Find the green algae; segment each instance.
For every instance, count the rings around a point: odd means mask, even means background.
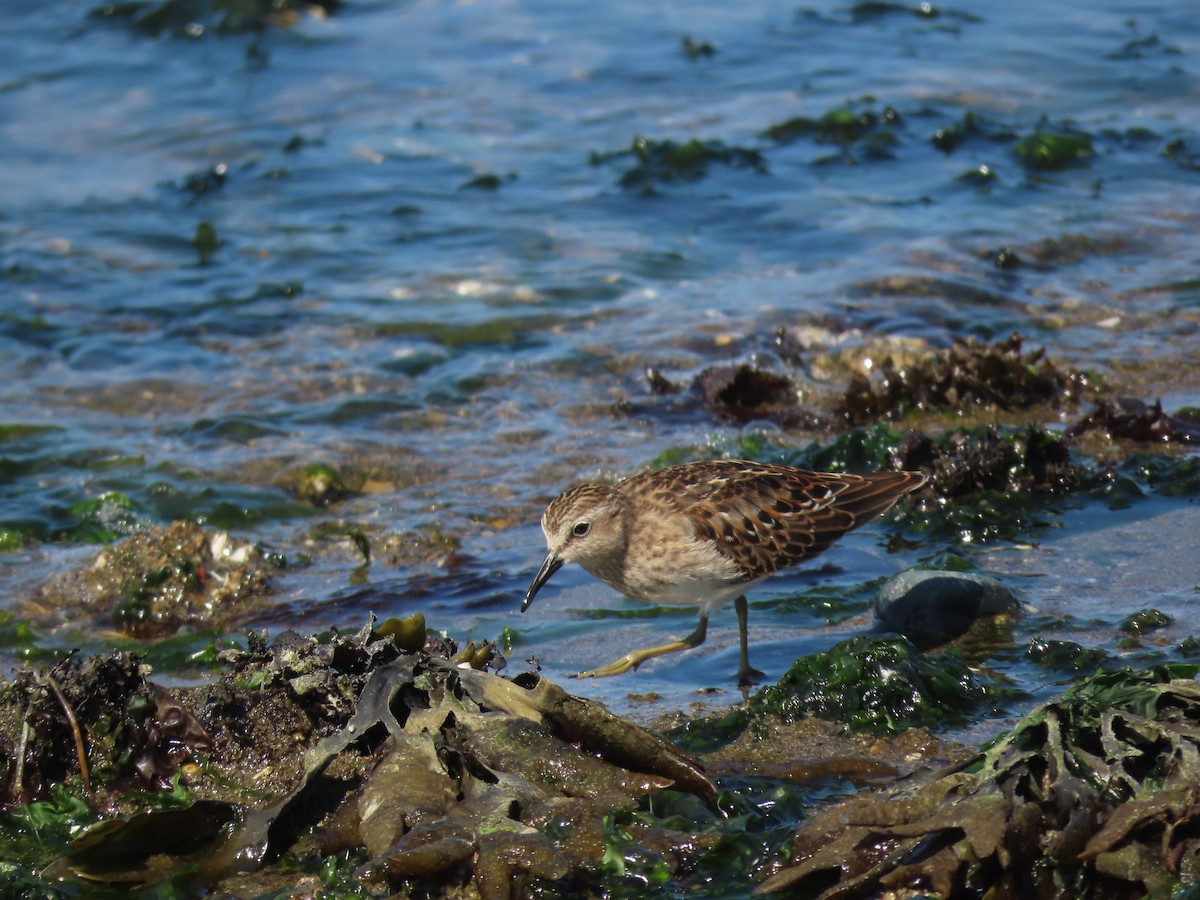
[[[446,348],[461,350],[473,347],[493,347],[517,350],[539,345],[544,340],[539,334],[569,321],[566,317],[552,314],[530,316],[495,316],[482,321],[458,322],[421,321],[401,321],[377,325],[377,332],[380,337],[401,336],[421,336]]]
[[[877,111],[872,108],[860,109],[852,106],[830,110],[818,118],[799,116],[769,126],[761,136],[783,146],[804,138],[820,145],[832,145],[838,148],[838,153],[816,159],[813,163],[821,165],[859,158],[872,161],[892,159],[899,142],[898,132],[902,125],[899,113],[888,105]]]
[[[1037,131],[1017,141],[1014,152],[1021,164],[1032,172],[1055,172],[1085,164],[1095,155],[1092,138],[1085,133],[1069,132]]]
[[[911,502],[902,502],[890,516],[924,541],[949,538],[966,545],[1023,535],[1052,524],[1064,497],[1093,495],[1113,499],[1122,486],[1104,479],[1073,458],[1063,436],[1040,427],[1014,428],[977,427],[946,431],[933,437],[917,431],[902,432],[884,423],[848,430],[829,443],[814,442],[803,448],[785,450],[752,435],[739,439],[733,454],[810,470],[863,472],[895,468],[927,471],[931,483]]]
[[[1122,620],[1118,630],[1125,634],[1135,636],[1142,636],[1148,632],[1157,630],[1166,627],[1173,623],[1171,617],[1159,610],[1152,608],[1148,608],[1133,613]]]
[[[74,522],[65,535],[70,540],[89,543],[108,543],[134,533],[140,525],[137,508],[129,497],[118,491],[109,491],[98,497],[76,503],[68,509],[68,514]]]
[[[827,143],[843,146],[850,146],[875,133],[880,129],[897,124],[900,116],[889,106],[880,111],[869,109],[860,111],[850,108],[832,109],[819,118],[798,116],[770,126],[763,133],[764,137],[781,144],[789,143],[802,138],[808,138],[820,143]]]
[[[97,821],[101,814],[95,810],[65,782],[53,784],[45,799],[12,806],[0,816],[0,858],[14,862],[18,860],[26,867],[26,876],[33,885],[39,883],[32,878],[33,871],[48,863],[60,853],[78,830]],[[35,894],[17,896],[40,896]]]
[[[1190,150],[1185,140],[1181,138],[1177,138],[1170,141],[1163,147],[1162,155],[1183,170],[1194,172],[1200,172],[1200,152]]]
[[[856,472],[880,470],[887,467],[889,459],[897,451],[903,439],[903,433],[891,426],[882,423],[869,426],[852,428],[841,433],[828,443],[813,442],[803,449],[785,453],[780,463],[798,468],[834,472]]]
[[[896,735],[915,728],[946,728],[967,725],[976,718],[994,713],[1015,696],[1014,690],[1002,687],[972,670],[957,649],[927,656],[904,637],[863,635],[843,641],[823,652],[799,658],[778,682],[750,696],[742,706],[715,716],[691,719],[671,732],[672,738],[686,751],[708,754],[730,745],[745,733],[755,734],[770,723],[794,723],[814,716],[866,735]]]
[[[743,432],[717,447],[705,445],[668,448],[651,461],[650,468],[661,468],[691,461],[721,456],[827,472],[864,472],[887,468],[889,461],[902,444],[905,433],[890,425],[878,423],[872,425],[845,430],[826,442],[815,440],[800,448],[778,444],[774,435],[769,436],[758,432]]]
[[[1125,42],[1119,50],[1106,54],[1106,59],[1115,60],[1137,60],[1154,55],[1177,56],[1181,55],[1182,51],[1177,45],[1167,43],[1156,34],[1152,33],[1145,35],[1136,35]]]
[[[197,224],[193,238],[193,243],[200,265],[207,265],[219,247],[221,242],[217,235],[215,227],[208,221],[202,221]]]
[[[953,152],[969,138],[979,133],[980,129],[977,123],[976,114],[970,110],[966,110],[959,121],[950,125],[937,129],[931,137],[930,142],[936,149],[948,154]]]
[[[997,180],[997,174],[991,166],[985,164],[981,164],[976,167],[964,170],[955,177],[958,182],[974,186],[982,192],[988,191]]]
[[[1022,265],[1022,261],[1019,255],[1009,247],[999,247],[992,256],[994,267],[998,269],[1014,269]]]
[[[896,457],[903,468],[922,468],[930,473],[930,492],[938,498],[938,515],[926,515],[920,507],[904,508],[909,527],[926,538],[951,537],[968,544],[1015,536],[1048,526],[1058,513],[1059,498],[1088,491],[1100,481],[1092,471],[1073,460],[1063,437],[1032,425],[1025,429],[997,429],[988,427],[949,432],[934,438],[915,432],[908,434]]]
[[[752,718],[771,714],[788,723],[808,714],[845,723],[852,729],[881,734],[894,733],[918,726],[943,728],[952,723],[964,724],[975,714],[993,710],[1001,698],[997,689],[974,674],[956,650],[926,657],[907,639],[858,636],[841,642],[825,652],[799,658],[777,684],[763,689],[747,702],[747,712]]]
[[[652,620],[664,617],[689,617],[695,615],[695,609],[691,607],[669,606],[658,606],[640,604],[636,607],[622,608],[585,608],[572,611],[572,617],[582,620]]]
[[[1102,669],[1107,668],[1112,659],[1109,653],[1099,648],[1086,648],[1074,642],[1034,637],[1030,642],[1026,650],[1027,658],[1040,668],[1058,672],[1092,674]]]
[[[839,624],[870,609],[873,601],[884,579],[880,578],[851,585],[832,585],[818,584],[780,598],[749,602],[750,609],[769,609],[777,613],[787,613],[789,622],[801,623],[806,616],[814,628]]]
[[[195,421],[187,430],[187,436],[204,440],[228,442],[242,444],[250,444],[261,439],[282,437],[287,433],[284,429],[258,417],[237,414],[215,418],[203,418]]]
[[[96,617],[143,637],[165,637],[187,625],[215,627],[226,617],[246,613],[267,603],[272,564],[259,548],[219,531],[206,531],[191,522],[175,522],[166,526],[148,528],[104,549],[87,565],[57,574],[43,586],[42,600],[64,613]]]
[[[325,507],[354,493],[347,486],[340,472],[327,464],[315,463],[305,467],[295,490],[298,497],[315,506]]]
[[[1200,496],[1200,457],[1195,456],[1173,457],[1160,454],[1138,452],[1129,455],[1121,466],[1121,470],[1147,485],[1158,494],[1171,497],[1191,497]]]
[[[159,522],[198,521],[215,528],[230,529],[246,528],[264,522],[275,522],[311,518],[317,513],[312,507],[284,496],[281,491],[271,486],[213,485],[195,484],[196,479],[183,475],[177,479],[153,481],[144,488],[144,498],[140,501],[149,512],[152,519]]]
[[[0,610],[0,647],[6,655],[21,659],[28,663],[56,659],[62,652],[42,646],[42,639],[34,625],[26,618],[17,615],[10,610]]]
[[[37,425],[21,423],[5,423],[0,425],[0,444],[4,444],[22,441],[28,438],[60,433],[66,431],[61,426],[55,426]]]
[[[10,552],[18,550],[35,540],[37,530],[35,526],[11,522],[0,522],[0,552]]]
[[[657,140],[639,136],[634,138],[627,150],[592,154],[589,161],[593,165],[602,165],[614,160],[632,159],[635,164],[621,175],[619,182],[622,187],[648,194],[656,193],[657,186],[680,182],[693,182],[704,178],[711,166],[719,164],[738,169],[748,169],[760,172],[766,172],[765,160],[758,150],[727,145],[718,140],[703,140],[694,138],[682,143],[670,140]]]

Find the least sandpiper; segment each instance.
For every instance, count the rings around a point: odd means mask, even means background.
[[[738,684],[746,687],[762,674],[748,665],[746,592],[774,572],[818,555],[844,534],[882,514],[901,496],[925,483],[921,472],[882,472],[867,474],[822,473],[738,460],[693,462],[634,475],[613,485],[586,483],[569,488],[550,503],[541,520],[549,551],[531,584],[521,608],[525,612],[542,586],[565,562],[577,562],[592,575],[631,598],[655,604],[699,606],[697,629],[680,640],[630,653],[608,665],[581,673],[576,677],[602,677],[620,674],[654,657],[699,646],[705,639],[709,615],[733,597],[738,618],[740,649]]]

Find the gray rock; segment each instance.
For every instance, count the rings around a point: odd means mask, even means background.
[[[1019,607],[1019,600],[1001,581],[992,577],[969,573],[922,570],[909,570],[895,576],[883,585],[876,598],[874,611],[877,620],[888,629],[898,632],[922,647],[936,646],[964,634],[979,619],[1016,611]]]

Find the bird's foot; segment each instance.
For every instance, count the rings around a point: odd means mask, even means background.
[[[621,674],[631,669],[636,669],[644,662],[650,659],[667,654],[694,648],[704,638],[701,630],[698,640],[696,634],[690,635],[682,640],[670,642],[660,646],[634,651],[607,665],[581,673],[573,677],[580,678],[592,678],[607,677]]]
[[[635,669],[645,660],[637,653],[631,653],[607,665],[569,676],[576,679],[609,677],[621,674],[631,669]]]
[[[745,689],[754,686],[762,681],[766,678],[765,673],[748,665],[740,668],[737,675],[737,683],[739,688]]]

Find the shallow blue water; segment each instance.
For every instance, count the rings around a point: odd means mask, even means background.
[[[366,587],[352,580],[360,560],[330,551],[278,578],[280,606],[263,624],[357,626],[365,616],[426,608],[432,624],[462,638],[518,629],[514,660],[534,653],[554,676],[690,630],[692,619],[592,620],[570,610],[633,607],[579,573],[563,571],[526,617],[516,607],[543,549],[536,521],[544,503],[571,480],[636,471],[670,448],[730,449],[743,431],[762,432],[783,447],[805,445],[814,435],[702,416],[656,417],[643,371],[653,365],[681,380],[714,362],[752,358],[774,365],[776,329],[810,336],[817,348],[899,335],[942,347],[958,336],[1001,337],[1016,329],[1060,362],[1094,370],[1136,396],[1161,397],[1168,409],[1200,402],[1197,224],[1200,219],[1200,27],[1187,5],[1106,2],[1077,7],[1026,2],[919,8],[835,4],[451,3],[360,3],[252,31],[225,34],[203,4],[157,33],[147,23],[182,4],[145,4],[140,24],[79,2],[12,2],[0,45],[0,410],[0,424],[29,426],[0,444],[0,519],[27,536],[0,556],[4,606],[19,609],[50,573],[97,552],[70,539],[71,506],[114,490],[133,501],[127,528],[194,515],[295,557],[315,517],[336,516],[392,534],[447,533],[462,545],[456,555],[373,562]],[[912,564],[940,547],[886,556],[876,530],[865,530],[827,555],[833,570],[776,578],[755,597],[756,664],[776,676],[792,659],[871,625],[864,609],[828,624],[774,603],[816,583],[853,586]],[[763,170],[713,164],[695,181],[655,182],[653,196],[620,186],[634,158],[616,155],[636,139],[713,141],[762,153]],[[732,611],[704,650],[586,690],[608,699],[655,689],[677,702],[734,664]],[[367,457],[384,473],[375,486],[327,513],[313,513],[281,487],[282,472],[317,461],[339,466]],[[1072,579],[1093,577],[1044,554],[1057,535],[1045,533],[1032,551],[1006,546],[957,548],[1001,572],[1046,571],[1023,596],[1069,616]],[[773,142],[769,126],[839,109],[897,117],[886,143]],[[1022,166],[1013,143],[1042,129],[1089,134],[1093,155],[1059,171]],[[1185,611],[1196,568],[1164,573],[1162,589],[1134,602]],[[1104,531],[1109,511],[1092,507],[1066,517],[1063,536]],[[971,113],[981,126],[949,153],[932,139]],[[203,262],[193,241],[199,223],[211,223],[221,244]],[[683,37],[712,42],[715,55],[687,58]],[[1128,513],[1154,534],[1158,501]],[[1014,270],[992,265],[1001,246],[1028,261]],[[1131,599],[1101,590],[1116,622]],[[1180,500],[1181,530],[1197,529],[1194,507]],[[800,380],[816,395],[829,386],[809,371]],[[652,408],[644,415],[613,411],[623,401]]]

